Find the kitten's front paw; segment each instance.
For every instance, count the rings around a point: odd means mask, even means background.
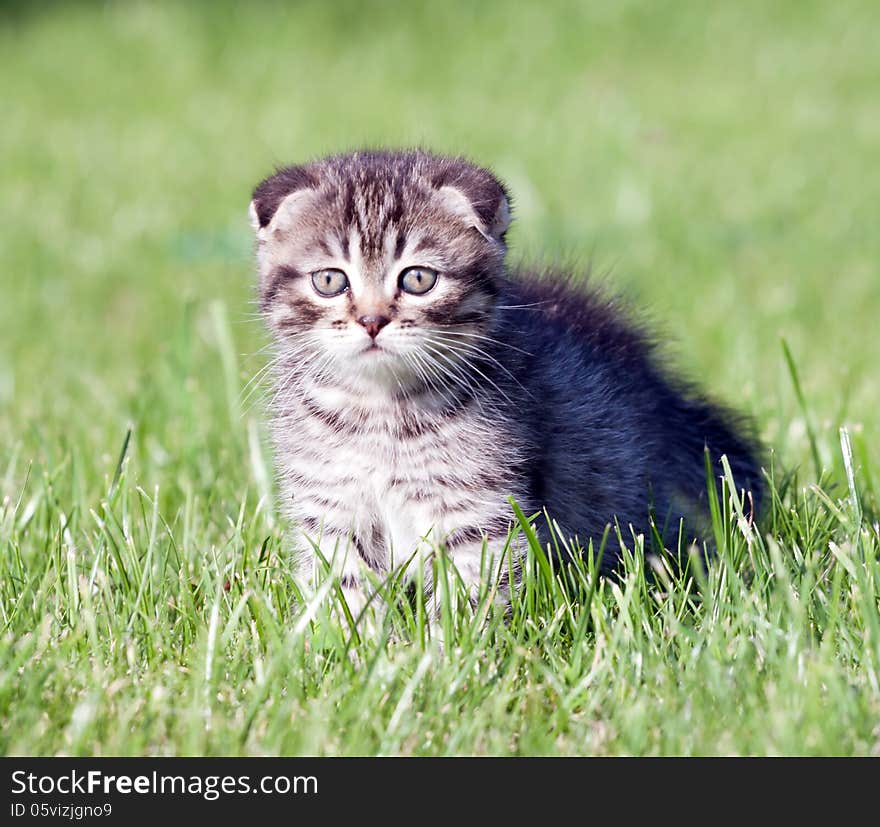
[[[381,601],[378,596],[369,594],[363,582],[357,578],[350,575],[345,575],[340,578],[340,587],[334,607],[334,612],[339,622],[345,627],[357,632],[359,636],[372,638],[378,636],[381,629],[382,608]]]

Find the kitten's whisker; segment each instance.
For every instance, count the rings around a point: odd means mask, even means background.
[[[335,358],[332,352],[325,352],[317,361],[307,366],[304,371],[291,370],[284,378],[282,384],[269,404],[272,409],[279,410],[287,406],[292,402],[303,400],[306,396],[308,383],[317,384],[323,380],[325,372]]]
[[[456,354],[463,364],[478,374],[487,382],[494,387],[509,404],[513,405],[514,403],[504,390],[495,382],[468,359],[464,352],[460,351]]]
[[[249,414],[256,403],[259,397],[260,392],[268,392],[268,389],[263,387],[263,383],[270,372],[271,365],[267,365],[258,372],[241,391],[237,404],[241,412],[240,415],[243,418]]]
[[[445,370],[448,373],[450,369],[461,379],[464,385],[469,390],[473,392],[474,388],[471,377],[468,377],[456,363],[440,350],[425,343],[426,348],[449,365],[449,368]],[[442,366],[434,360],[438,368]]]
[[[431,377],[426,373],[424,369],[417,360],[418,354],[411,354],[401,353],[401,358],[408,367],[415,372],[419,379],[423,389],[438,393],[444,400],[453,404],[434,383]],[[411,394],[404,392],[404,398],[410,402],[413,398]]]
[[[265,406],[271,393],[275,393],[283,389],[291,380],[291,376],[279,369],[284,365],[284,354],[278,354],[260,369],[242,390],[239,396],[239,405],[242,409],[241,413],[242,417],[250,413],[260,400]],[[270,376],[275,378],[275,386],[264,386],[264,381]]]
[[[455,342],[443,341],[442,336],[437,336],[432,339],[435,343],[444,345],[446,348],[460,356],[470,355],[489,360],[499,368],[529,396],[535,398],[529,391],[504,364],[488,353],[474,344],[465,342]]]
[[[258,370],[244,386],[241,391],[240,396],[239,403],[244,404],[248,397],[259,384],[260,381],[274,368],[278,366],[283,356],[282,354],[277,354]]]
[[[459,336],[464,337],[475,338],[505,347],[531,357],[535,355],[534,354],[503,341],[487,335],[469,332],[448,330],[446,329],[450,325],[437,325],[436,327],[443,329],[443,335]]]
[[[401,353],[401,357],[406,365],[415,372],[421,383],[426,387],[430,387],[430,380],[419,363],[417,361],[414,354]]]
[[[271,341],[260,348],[256,350],[242,354],[243,357],[248,358],[257,357],[269,352],[279,353],[278,343],[275,341]]]
[[[447,396],[443,388],[449,389],[449,380],[451,379],[454,384],[463,385],[460,378],[450,374],[448,370],[433,359],[429,358],[427,354],[417,353],[412,354],[423,361],[425,368],[430,371],[437,381],[431,381],[430,387],[437,393],[453,408],[456,406],[456,400]],[[476,398],[472,388],[468,383],[463,386],[470,393],[472,397]],[[477,401],[479,405],[479,399]]]
[[[259,369],[241,389],[239,396],[239,403],[245,402],[251,390],[259,385],[260,380],[264,378],[267,373],[274,367],[277,357],[268,362]]]
[[[426,378],[428,387],[439,394],[446,401],[453,405],[455,400],[450,400],[442,390],[442,385],[446,384],[444,381],[444,375],[438,371],[438,367],[425,355],[417,352],[413,352],[412,357],[420,362]],[[437,381],[441,382],[438,386]]]
[[[297,365],[292,364],[292,360],[297,359],[306,351],[313,350],[318,343],[317,337],[310,333],[303,335],[303,340],[291,345],[286,342],[279,349],[276,357],[271,360],[267,367],[277,375],[282,385],[276,391],[282,391],[296,380],[304,375]]]
[[[494,305],[495,309],[507,310],[516,309],[528,309],[537,307],[552,303],[555,299],[548,299],[535,302],[513,305]]]
[[[473,378],[462,371],[461,367],[441,351],[427,345],[428,350],[443,359],[450,367],[441,364],[435,359],[431,360],[437,369],[441,371],[443,375],[465,388],[484,414],[483,397],[478,386],[474,384]],[[503,391],[496,385],[495,387],[504,395]],[[467,365],[467,359],[460,360]],[[488,377],[483,376],[489,381]]]
[[[407,398],[407,394],[406,390],[404,386],[391,364],[387,365],[396,384],[398,389],[404,398],[405,399]]]
[[[461,351],[471,353],[488,360],[508,372],[511,378],[515,378],[499,360],[493,356],[487,351],[472,342],[464,342],[445,338],[445,334],[434,334],[429,336],[430,340],[436,343],[442,343],[451,350]]]

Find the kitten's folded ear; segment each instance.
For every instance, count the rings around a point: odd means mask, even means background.
[[[511,219],[509,197],[503,185],[488,171],[461,160],[455,160],[433,180],[447,208],[473,226],[486,238],[503,244]]]
[[[284,223],[304,204],[307,195],[317,186],[317,181],[306,168],[293,166],[282,168],[259,184],[254,192],[249,211],[251,222],[258,235],[274,221],[279,224]]]

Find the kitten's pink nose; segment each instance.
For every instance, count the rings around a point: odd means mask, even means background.
[[[358,318],[357,322],[365,328],[371,338],[375,339],[382,328],[387,325],[390,321],[388,317],[380,315],[365,315]]]

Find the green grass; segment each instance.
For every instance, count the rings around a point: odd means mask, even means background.
[[[872,182],[880,133],[880,17],[873,2],[609,3],[436,3],[407,9],[392,3],[229,4],[8,4],[0,12],[0,559],[0,751],[9,754],[867,754],[880,752],[880,531],[878,527],[880,310],[880,192]],[[563,577],[533,549],[525,587],[505,621],[486,594],[476,612],[449,599],[443,650],[427,640],[423,614],[390,582],[378,636],[364,636],[330,618],[334,596],[304,605],[291,577],[282,529],[273,512],[272,474],[259,404],[243,400],[243,388],[261,364],[265,337],[254,317],[247,204],[251,186],[274,165],[360,144],[426,144],[492,164],[517,198],[511,257],[595,266],[609,286],[649,309],[670,341],[667,351],[689,376],[755,416],[772,454],[773,497],[761,525],[751,527],[723,500],[713,520],[720,559],[691,578],[657,573],[651,587],[641,557],[630,556],[621,582],[595,581],[587,565]]]

